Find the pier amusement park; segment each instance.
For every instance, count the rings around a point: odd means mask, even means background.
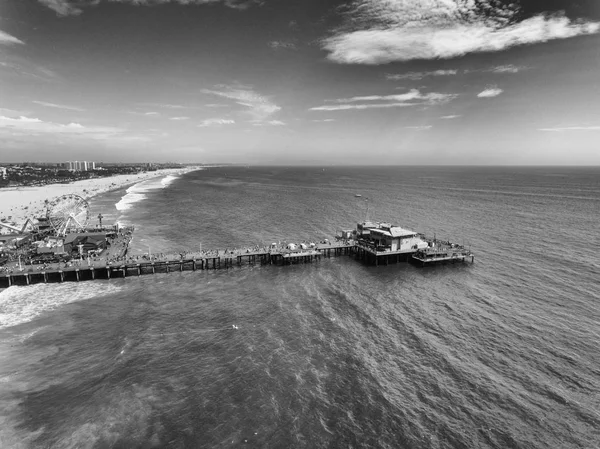
[[[357,224],[355,229],[340,230],[331,238],[316,238],[312,241],[276,243],[236,248],[193,250],[170,254],[165,253],[128,256],[128,249],[135,230],[133,226],[105,225],[101,212],[96,216],[97,224],[93,222],[88,202],[79,195],[67,194],[46,203],[46,216],[29,218],[20,224],[9,224],[5,218],[0,224],[3,232],[0,236],[0,288],[14,285],[104,279],[162,273],[231,268],[246,265],[288,265],[317,262],[324,258],[347,256],[368,265],[377,266],[408,262],[421,266],[474,261],[474,254],[462,245],[427,237],[423,234],[389,223],[366,220]]]

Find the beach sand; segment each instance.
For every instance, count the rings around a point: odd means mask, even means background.
[[[50,184],[42,186],[7,188],[0,189],[0,219],[6,219],[7,223],[19,226],[23,224],[27,218],[45,216],[46,212],[45,199],[51,200],[65,194],[76,194],[88,200],[97,195],[110,191],[115,190],[147,180],[172,175],[178,175],[200,169],[200,167],[191,167],[178,169],[165,169],[135,174],[118,175],[110,177],[81,180],[66,184]]]

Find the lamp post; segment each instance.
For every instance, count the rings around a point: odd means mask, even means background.
[[[99,222],[99,225],[101,229],[102,227],[102,221],[103,217],[101,213],[100,213],[97,218],[98,218]]]

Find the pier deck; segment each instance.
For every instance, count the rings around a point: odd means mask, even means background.
[[[319,244],[305,249],[266,248],[200,251],[175,254],[130,256],[113,262],[101,257],[82,260],[73,260],[67,263],[57,263],[19,266],[16,262],[4,267],[4,271],[0,272],[0,289],[14,285],[27,285],[31,284],[118,278],[151,274],[203,270],[225,269],[245,265],[288,265],[313,262],[325,258],[348,255],[369,265],[387,265],[393,263],[403,262],[415,257],[415,251],[377,251],[353,241],[334,241]],[[464,261],[473,255],[464,253],[464,257],[451,256],[451,262]],[[422,265],[432,264],[434,258],[424,259]],[[438,254],[436,262],[441,260]]]
[[[331,242],[326,244],[318,244],[311,248],[294,250],[279,248],[264,248],[253,250],[237,250],[227,251],[223,250],[201,251],[178,254],[146,255],[125,258],[118,261],[109,261],[103,258],[93,258],[82,260],[73,260],[68,263],[54,263],[42,265],[27,265],[19,267],[18,263],[13,263],[0,273],[0,288],[16,285],[24,285],[72,281],[80,281],[144,275],[148,274],[231,268],[235,266],[250,265],[289,265],[317,261],[324,257],[329,257],[353,253],[354,243],[338,242]]]

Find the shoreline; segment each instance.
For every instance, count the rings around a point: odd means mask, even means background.
[[[45,216],[46,211],[45,200],[51,200],[64,194],[76,194],[89,201],[100,195],[134,185],[144,181],[157,178],[163,178],[167,176],[179,176],[194,171],[202,170],[203,166],[172,169],[164,169],[136,174],[129,174],[117,175],[109,177],[80,180],[64,184],[51,184],[29,187],[25,186],[4,188],[0,190],[0,219],[6,219],[6,223],[19,225],[23,225],[27,218],[34,218]]]

